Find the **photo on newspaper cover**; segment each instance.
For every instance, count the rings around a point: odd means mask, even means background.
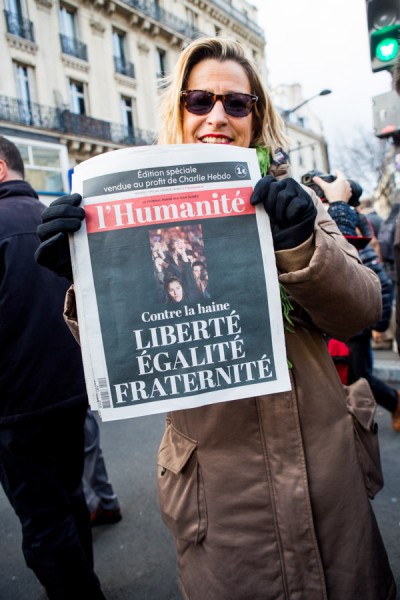
[[[260,177],[255,151],[241,148],[208,148],[186,145],[170,148],[160,146],[119,150],[81,163],[74,171],[73,190],[82,193],[87,225],[73,236],[72,250],[78,314],[85,371],[92,406],[97,405],[103,420],[119,419],[278,392],[290,389],[286,358],[278,281],[268,218],[263,208],[250,206],[250,198],[254,185]]]

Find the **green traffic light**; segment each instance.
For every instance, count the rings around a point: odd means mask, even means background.
[[[388,37],[379,42],[376,48],[375,54],[379,61],[387,62],[392,60],[396,57],[398,52],[399,46],[397,39]]]

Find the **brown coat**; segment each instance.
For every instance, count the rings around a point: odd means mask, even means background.
[[[280,281],[296,303],[296,332],[286,334],[287,355],[292,364],[291,375],[293,390],[289,392],[173,412],[167,416],[166,431],[159,450],[159,489],[161,514],[175,537],[182,592],[186,600],[387,600],[395,598],[396,590],[384,547],[370,504],[356,446],[352,419],[346,407],[346,396],[320,331],[343,340],[378,319],[380,311],[380,285],[372,271],[359,264],[356,252],[343,238],[320,204],[314,244],[310,241],[295,250],[277,252]],[[366,385],[360,392],[370,420],[373,414]]]
[[[291,370],[293,391],[173,412],[167,416],[166,430],[160,445],[158,477],[160,506],[163,519],[175,537],[182,594],[186,600],[393,600],[397,592],[370,503],[354,434],[353,421],[346,405],[346,394],[329,355],[321,331],[343,341],[377,319],[380,313],[380,284],[374,273],[360,264],[356,252],[345,240],[320,203],[315,236],[297,249],[276,252],[280,281],[295,303],[295,333],[286,333],[287,355],[293,366]],[[371,425],[373,412],[366,384],[361,381],[358,390],[359,411],[364,414],[365,426]]]

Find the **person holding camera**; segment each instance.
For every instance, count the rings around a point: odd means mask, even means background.
[[[277,178],[269,160],[278,146],[286,146],[284,125],[243,45],[220,37],[201,38],[192,41],[181,53],[162,98],[160,144],[221,144],[221,158],[229,154],[226,145],[263,149],[265,173],[253,190],[251,205],[259,205],[269,216],[282,299],[293,324],[285,334],[292,389],[287,392],[251,397],[169,412],[158,456],[158,484],[160,513],[175,540],[182,596],[187,600],[324,600],[395,600],[396,586],[369,499],[376,492],[365,479],[346,402],[346,395],[327,350],[323,332],[345,339],[378,318],[380,311],[380,293],[377,275],[362,266],[355,250],[347,243],[317,197],[290,177]],[[62,273],[66,268],[69,257],[66,232],[78,229],[85,214],[77,194],[57,201],[49,209],[39,230],[42,242],[36,257],[41,264]],[[79,333],[72,288],[67,299],[67,319],[73,332]],[[374,403],[366,385],[361,394],[366,412],[373,421]],[[348,181],[341,179],[330,184],[335,197],[349,191]],[[358,298],[369,298],[361,311]],[[246,286],[240,291],[253,301]],[[237,275],[233,263],[229,277]],[[376,442],[374,430],[367,432]]]
[[[372,331],[384,332],[388,328],[391,316],[393,297],[393,285],[377,255],[369,242],[374,236],[374,232],[364,215],[360,215],[354,207],[359,206],[359,198],[354,196],[353,189],[357,189],[358,184],[348,182],[352,193],[347,203],[340,194],[332,194],[332,186],[336,187],[339,179],[343,178],[342,174],[338,172],[334,183],[327,183],[327,177],[313,176],[312,181],[321,191],[320,197],[324,197],[328,212],[335,221],[343,235],[355,246],[364,265],[374,271],[378,276],[381,284],[382,306],[382,311],[380,319],[370,327],[365,328],[347,340],[346,344],[350,350],[349,362],[351,378],[348,383],[355,381],[362,377],[368,381],[376,401],[380,405],[391,413],[393,431],[400,432],[400,391],[388,385],[373,374],[372,347]]]

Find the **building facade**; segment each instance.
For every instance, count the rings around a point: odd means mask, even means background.
[[[26,168],[26,177],[47,204],[56,197],[70,190],[69,174],[76,164],[95,155],[126,146],[153,144],[158,126],[157,115],[158,97],[164,77],[168,75],[182,46],[202,35],[216,35],[234,38],[243,43],[249,56],[256,63],[263,81],[267,84],[264,30],[257,24],[257,9],[246,0],[5,0],[3,16],[0,20],[0,45],[1,67],[0,88],[0,134],[5,135],[19,146]],[[310,169],[329,170],[326,146],[320,123],[305,106],[287,121],[293,176],[297,178]],[[297,103],[301,97],[300,85],[276,87],[272,95],[277,106],[284,110]]]
[[[257,9],[245,0],[67,0],[5,0],[5,8],[0,23],[1,76],[0,81],[0,134],[7,136],[19,146],[26,166],[26,177],[46,203],[69,190],[68,172],[78,163],[97,154],[126,146],[152,144],[158,127],[157,116],[158,95],[163,78],[169,73],[181,48],[191,40],[202,35],[217,35],[235,38],[244,44],[250,57],[255,61],[264,80],[266,76],[264,32],[257,23]]]
[[[271,95],[275,104],[279,109],[286,122],[287,133],[289,140],[289,153],[292,175],[296,180],[300,181],[302,175],[312,170],[317,170],[324,173],[329,173],[330,169],[327,143],[324,137],[322,124],[312,111],[311,107],[307,102],[297,110],[292,110],[304,102],[302,87],[298,84],[283,84],[271,90]]]

